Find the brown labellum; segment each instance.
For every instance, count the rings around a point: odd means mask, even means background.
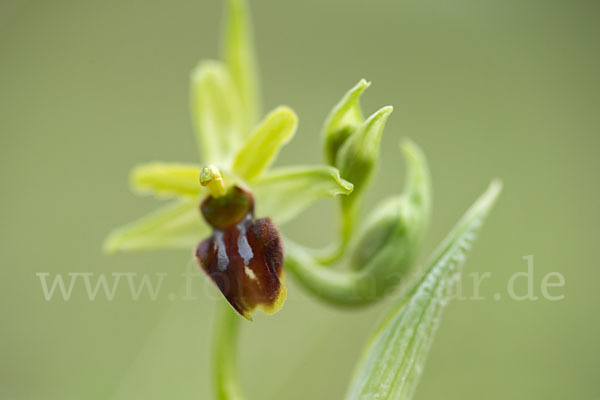
[[[254,201],[251,193],[235,185],[221,197],[208,197],[201,204],[201,212],[205,219],[213,228],[213,235],[200,243],[196,251],[196,256],[201,267],[213,281],[236,311],[251,321],[250,313],[257,307],[270,314],[280,310],[286,298],[286,289],[283,282],[283,246],[278,230],[269,218],[254,219]]]

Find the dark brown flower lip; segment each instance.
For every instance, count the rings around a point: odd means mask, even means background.
[[[254,219],[253,210],[254,203],[251,193],[238,187],[234,187],[222,198],[207,198],[202,204],[201,209],[206,220],[213,228],[213,234],[198,245],[196,252],[197,259],[201,267],[221,291],[227,300],[239,314],[250,320],[252,312],[258,307],[270,315],[282,307],[286,297],[286,289],[283,282],[283,245],[278,230],[269,218]]]

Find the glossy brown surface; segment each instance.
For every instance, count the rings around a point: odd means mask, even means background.
[[[285,297],[285,288],[281,282],[283,259],[283,246],[278,230],[269,218],[254,219],[252,208],[247,206],[253,203],[251,195],[247,192],[235,187],[224,197],[217,199],[209,198],[203,202],[201,209],[205,218],[214,228],[211,237],[201,242],[196,251],[196,257],[201,267],[213,281],[236,311],[248,319],[255,308],[260,307],[267,313],[275,312],[280,308]],[[240,212],[246,207],[247,213],[240,218]],[[206,209],[208,216],[204,213]]]
[[[237,186],[233,186],[225,195],[217,198],[209,196],[202,203],[200,207],[203,216],[209,225],[216,229],[225,229],[239,223],[249,214],[253,213],[254,207],[254,201],[251,193]]]

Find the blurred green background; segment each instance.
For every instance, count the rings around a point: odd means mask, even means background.
[[[298,134],[281,155],[278,164],[321,163],[319,128],[332,105],[362,76],[374,82],[362,99],[366,113],[388,104],[396,107],[384,134],[381,165],[367,204],[400,190],[404,168],[396,143],[407,135],[424,147],[431,164],[435,193],[433,222],[424,253],[429,253],[493,176],[503,178],[505,190],[469,257],[464,273],[489,271],[493,275],[480,286],[484,301],[455,301],[447,308],[417,394],[416,399],[598,399],[600,366],[599,267],[595,249],[599,235],[599,139],[600,3],[593,0],[484,0],[258,1],[251,3],[267,110],[284,102],[297,110],[301,120]],[[217,57],[223,3],[214,0],[136,1],[2,0],[0,4],[0,175],[2,186],[0,217],[1,252],[0,399],[205,399],[210,397],[210,338],[217,293],[202,279],[194,280],[197,301],[169,300],[167,294],[179,290],[182,272],[191,261],[191,250],[103,256],[100,244],[109,230],[158,206],[155,199],[134,197],[127,188],[127,172],[136,163],[146,161],[196,161],[196,150],[188,110],[188,76],[199,59]],[[239,365],[249,399],[341,399],[364,340],[394,300],[355,312],[331,308],[310,297],[290,279],[288,300],[283,311],[273,317],[259,316],[244,328]],[[83,287],[77,284],[70,299],[45,301],[37,273],[110,272],[168,273],[156,302],[144,295],[134,302],[124,284],[111,302],[102,297],[90,302]],[[514,301],[506,295],[509,276],[527,268],[523,256],[534,254],[534,288],[539,297],[542,277],[553,270],[563,274],[567,285],[550,293],[566,295],[562,301]],[[322,202],[282,230],[311,245],[326,244],[333,232],[333,202]]]

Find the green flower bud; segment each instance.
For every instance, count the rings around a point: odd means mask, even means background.
[[[350,269],[355,271],[365,278],[372,286],[366,294],[374,300],[394,290],[398,284],[406,280],[413,267],[421,249],[424,230],[421,212],[413,207],[407,202],[405,197],[396,197],[386,200],[384,203],[372,217],[353,250],[349,262]]]
[[[336,166],[336,158],[338,151],[344,143],[352,134],[364,121],[359,102],[360,97],[365,89],[371,84],[362,78],[353,88],[349,90],[339,102],[334,107],[328,116],[324,124],[322,133],[326,160],[332,166]]]
[[[391,106],[381,108],[365,121],[361,109],[359,101],[362,94],[371,84],[363,79],[350,89],[336,105],[330,113],[325,122],[323,129],[323,139],[326,161],[339,169],[340,175],[354,185],[353,194],[340,198],[341,212],[340,229],[337,242],[319,254],[314,253],[321,264],[332,264],[343,256],[354,232],[361,203],[362,193],[364,189],[368,184],[377,164],[379,153],[379,146],[385,122],[393,110]]]
[[[325,268],[317,262],[305,248],[288,241],[286,265],[303,286],[324,300],[343,305],[353,306],[371,303],[380,299],[398,286],[403,280],[414,264],[419,253],[429,220],[431,199],[430,177],[425,158],[420,149],[408,140],[402,147],[407,160],[407,178],[404,190],[400,196],[389,199],[374,213],[352,246],[353,250],[349,259],[350,267],[346,270]]]
[[[371,84],[363,79],[348,91],[332,110],[326,120],[323,129],[323,138],[326,161],[340,170],[341,176],[354,184],[354,194],[349,198],[356,198],[358,193],[366,186],[374,170],[379,154],[379,145],[385,122],[393,110],[391,106],[384,107],[373,114],[365,121],[361,109],[359,101],[362,94]]]
[[[393,109],[390,105],[382,108],[369,117],[364,123],[360,125],[352,135],[347,139],[339,150],[336,159],[336,166],[340,171],[341,176],[345,179],[353,183],[354,187],[353,194],[348,198],[356,198],[361,191],[366,187],[374,171],[379,155],[379,146],[383,129],[387,120]]]
[[[404,153],[408,161],[407,183],[402,195],[388,199],[378,206],[365,225],[354,246],[350,261],[350,266],[352,270],[372,269],[377,272],[392,267],[395,273],[403,274],[408,272],[409,268],[413,265],[419,250],[429,220],[431,192],[429,174],[425,165],[424,156],[419,148],[408,140],[403,146]]]
[[[402,199],[398,197],[388,199],[381,205],[377,206],[377,210],[370,218],[355,245],[353,246],[354,250],[351,256],[350,265],[351,269],[356,270],[362,269],[369,265],[379,255],[386,252],[390,248],[394,248],[394,252],[400,259],[404,259],[407,252],[407,243],[406,236],[408,227],[402,213]]]

